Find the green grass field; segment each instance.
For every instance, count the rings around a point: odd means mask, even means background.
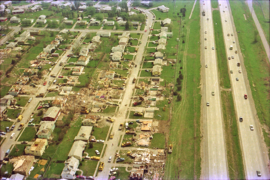
[[[18,116],[16,115],[21,112],[21,109],[7,109],[7,113],[6,113],[8,118],[14,119]]]
[[[229,169],[229,173],[230,179],[245,179],[245,176],[243,162],[241,150],[237,124],[239,120],[238,119],[235,113],[233,100],[231,92],[227,91],[222,91],[221,94],[222,101],[223,117],[225,126],[226,146],[228,163]]]
[[[153,140],[152,138],[150,148],[154,148],[163,149],[165,148],[165,135],[160,133],[155,133],[153,136]]]
[[[11,127],[13,123],[9,121],[1,121],[0,126],[0,130],[6,132],[6,127]]]
[[[253,3],[253,7],[257,17],[263,30],[265,35],[268,42],[269,45],[270,43],[270,28],[269,30],[270,22],[270,18],[269,14],[270,12],[269,10],[270,6],[269,1],[261,0],[255,0],[257,1],[252,1]]]
[[[50,166],[44,174],[44,177],[51,178],[61,178],[60,176],[65,165],[64,163],[51,163]]]
[[[230,1],[230,7],[231,5],[232,12],[234,19],[234,23],[238,32],[239,30],[238,37],[241,49],[244,59],[244,63],[247,73],[255,105],[260,122],[263,124],[270,125],[270,105],[269,101],[270,101],[269,93],[270,89],[269,82],[269,63],[264,49],[262,45],[261,40],[258,35],[257,40],[259,41],[254,44],[255,36],[254,32],[257,31],[253,20],[250,14],[248,7],[246,3],[241,1]],[[246,14],[247,20],[243,19],[243,14]]]
[[[11,87],[12,86],[7,86],[1,85],[0,94],[1,96],[0,97],[4,97],[3,96],[7,95],[8,92]]]
[[[216,46],[215,48],[216,50],[218,63],[220,83],[220,86],[225,88],[229,88],[231,87],[230,82],[228,68],[227,62],[228,58],[226,57],[225,46],[223,37],[223,33],[220,15],[220,12],[216,10],[212,12],[214,25],[215,42]]]
[[[151,62],[144,62],[143,65],[142,69],[143,68],[152,68],[153,67],[153,63]]]
[[[20,156],[24,154],[24,150],[27,145],[23,144],[16,144],[13,148],[10,154],[9,153],[9,157],[15,157]]]
[[[125,180],[129,178],[129,174],[131,173],[127,172],[125,167],[118,167],[118,170],[116,176],[115,174],[116,179],[121,179]]]
[[[96,138],[97,139],[105,140],[108,132],[109,130],[109,126],[105,126],[101,128],[95,127],[93,129],[93,133],[92,133]]]
[[[80,169],[85,173],[82,175],[90,176],[94,176],[94,173],[97,165],[99,161],[90,160],[87,160],[83,161],[81,165],[80,164],[79,169]]]
[[[20,106],[25,106],[27,103],[29,99],[30,98],[24,97],[15,97],[16,101],[17,99],[17,104]]]
[[[184,77],[182,85],[182,92],[181,90],[182,101],[178,102],[175,97],[173,102],[172,117],[170,117],[170,132],[168,140],[168,144],[173,144],[174,148],[172,154],[168,155],[165,167],[165,172],[164,179],[200,179],[200,166],[201,162],[200,151],[200,105],[201,101],[200,88],[200,69],[201,65],[200,60],[200,36],[200,7],[198,1],[194,9],[193,14],[191,19],[188,20],[194,1],[177,1],[174,3],[163,3],[167,8],[167,5],[170,9],[169,13],[172,13],[173,30],[174,38],[180,37],[178,33],[185,34],[185,44],[179,44],[179,46],[176,50],[176,59],[180,59],[183,61],[177,64],[175,68],[177,72],[179,71],[181,66],[183,67],[182,73]],[[185,24],[184,28],[178,24],[180,19],[173,15],[173,10],[179,12],[180,8],[183,8],[186,4],[186,17],[182,18],[181,24]],[[163,14],[163,18],[167,17]],[[182,41],[183,37],[179,39]]]
[[[218,0],[211,0],[211,4],[212,8],[218,8]]]
[[[20,137],[18,141],[33,141],[35,140],[36,132],[35,128],[33,127],[26,127]]]

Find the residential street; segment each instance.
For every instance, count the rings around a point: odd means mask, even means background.
[[[107,144],[107,148],[103,158],[101,158],[100,162],[104,162],[104,167],[103,171],[99,172],[97,178],[94,178],[100,180],[108,179],[110,171],[114,164],[110,163],[107,163],[110,156],[112,157],[112,162],[114,162],[115,158],[115,154],[118,150],[119,149],[118,144],[119,141],[121,136],[125,134],[124,130],[120,132],[118,129],[121,123],[124,123],[126,118],[126,114],[129,107],[130,102],[135,84],[132,83],[133,78],[137,78],[144,51],[148,38],[150,25],[153,23],[153,16],[149,11],[145,10],[147,15],[148,15],[148,21],[147,19],[148,24],[146,26],[147,32],[143,34],[143,36],[141,39],[141,44],[139,47],[135,61],[135,64],[138,64],[137,68],[134,67],[131,71],[130,78],[129,76],[129,80],[127,83],[125,93],[123,97],[123,99],[119,107],[119,109],[118,113],[115,118],[115,122],[114,122],[112,131],[115,134],[113,139],[108,141]]]

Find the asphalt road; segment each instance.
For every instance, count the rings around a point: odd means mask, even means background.
[[[235,34],[234,23],[229,7],[229,3],[223,0],[219,0],[219,4],[222,6],[219,6],[223,31],[224,40],[225,44],[227,57],[234,56],[234,59],[228,60],[227,58],[229,70],[232,70],[232,73],[230,73],[230,77],[232,86],[232,90],[236,113],[238,126],[244,166],[246,179],[269,179],[270,177],[268,163],[267,151],[263,144],[261,130],[258,119],[256,119],[254,111],[252,108],[253,103],[249,87],[249,83],[246,77],[244,77],[245,73],[241,73],[246,71],[244,67],[243,62],[240,58],[239,53],[241,54],[238,44],[237,34]],[[262,176],[259,178],[256,173],[256,171],[261,171]],[[244,94],[248,94],[248,98],[244,100]],[[243,117],[243,122],[239,122],[239,117]],[[255,126],[253,131],[250,129],[250,125]],[[231,45],[233,46],[233,50],[228,50]],[[239,68],[237,63],[241,63]],[[235,50],[239,51],[236,55]],[[229,32],[230,36],[226,36]],[[236,80],[237,77],[239,81]],[[241,72],[240,74],[239,69]]]
[[[221,101],[220,94],[218,73],[216,53],[215,48],[214,31],[213,26],[211,6],[211,1],[200,1],[201,9],[201,31],[201,43],[203,47],[202,52],[205,64],[201,67],[205,69],[204,72],[204,86],[205,84],[203,96],[206,102],[203,103],[204,117],[204,137],[206,138],[204,141],[205,145],[203,150],[204,152],[203,156],[202,179],[229,179],[226,152],[223,123],[221,105]],[[206,16],[202,16],[203,11],[205,11]],[[205,105],[209,102],[209,106]]]
[[[266,38],[263,30],[258,20],[252,5],[252,0],[247,0],[248,5],[253,18],[254,22],[256,26],[260,36],[265,50],[269,61],[270,63],[270,48],[268,42]]]
[[[110,163],[108,163],[109,156],[110,157],[112,157],[112,162],[115,160],[115,153],[119,150],[118,143],[120,140],[121,135],[123,135],[126,133],[123,131],[119,131],[118,129],[121,123],[123,123],[126,121],[125,117],[128,110],[132,95],[135,84],[132,83],[133,78],[137,78],[139,71],[140,64],[141,64],[144,51],[144,49],[146,46],[147,41],[149,33],[149,28],[152,23],[153,15],[146,10],[145,9],[147,16],[148,14],[148,21],[147,19],[148,24],[146,26],[147,32],[144,33],[141,39],[141,45],[140,45],[136,56],[135,63],[136,65],[137,63],[137,68],[135,68],[135,67],[131,70],[129,79],[126,86],[125,93],[123,97],[122,101],[119,107],[118,113],[115,118],[114,116],[115,121],[112,128],[112,132],[114,132],[114,138],[106,143],[107,144],[107,148],[103,158],[101,158],[100,162],[104,162],[104,167],[103,171],[99,172],[97,177],[95,179],[101,180],[108,179],[110,173],[110,169],[116,164]]]

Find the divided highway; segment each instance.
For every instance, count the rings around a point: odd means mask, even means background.
[[[215,49],[214,32],[212,17],[211,5],[211,1],[201,1],[201,16],[203,11],[204,11],[206,15],[201,17],[201,43],[203,47],[202,51],[203,57],[205,64],[203,64],[205,80],[204,94],[205,104],[203,104],[204,114],[204,137],[207,138],[203,141],[205,145],[203,150],[204,154],[203,157],[203,161],[204,165],[202,171],[202,179],[229,179],[228,174],[228,170],[226,154],[226,150],[224,132],[222,115],[220,94],[218,73],[216,53]]]
[[[232,90],[236,113],[237,117],[240,140],[242,151],[246,179],[270,179],[269,168],[267,165],[268,161],[266,148],[264,148],[262,139],[261,135],[261,131],[258,120],[254,117],[256,112],[252,111],[251,105],[252,101],[249,100],[252,98],[247,88],[251,88],[248,85],[248,80],[244,78],[243,69],[245,73],[244,66],[241,61],[239,55],[240,51],[236,32],[234,30],[234,22],[229,7],[229,1],[219,0],[220,7],[219,5],[224,39],[226,50],[228,64],[228,68],[230,72],[230,77],[232,86]],[[261,177],[258,177],[257,171],[261,171]],[[244,98],[244,94],[247,94],[247,99]],[[241,123],[240,117],[244,119]],[[229,50],[230,46],[232,46],[232,50]],[[251,124],[255,128],[252,130]],[[205,17],[211,17],[210,14]],[[240,66],[236,65],[240,62]],[[235,52],[237,49],[237,53]]]

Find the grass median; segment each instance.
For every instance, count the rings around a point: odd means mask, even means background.
[[[234,18],[234,22],[236,29],[238,33],[238,37],[241,49],[244,59],[244,63],[247,73],[253,98],[255,103],[256,111],[261,123],[266,125],[270,125],[270,104],[269,102],[270,98],[269,94],[270,90],[269,67],[270,66],[263,46],[259,35],[255,33],[257,30],[247,5],[244,1],[230,1],[230,5],[232,10],[232,14]],[[243,14],[246,14],[247,20],[243,19]]]
[[[225,131],[227,156],[229,169],[229,175],[230,179],[245,179],[245,176],[243,162],[241,149],[237,125],[238,118],[236,116],[234,109],[234,104],[231,91],[223,91],[222,93],[221,91],[222,105],[223,115],[225,127]]]
[[[216,49],[218,64],[219,71],[220,85],[221,86],[225,88],[229,88],[231,87],[230,82],[228,71],[227,60],[226,54],[224,41],[223,37],[223,33],[220,15],[220,12],[216,10],[212,13],[214,23],[214,27],[215,41]]]

